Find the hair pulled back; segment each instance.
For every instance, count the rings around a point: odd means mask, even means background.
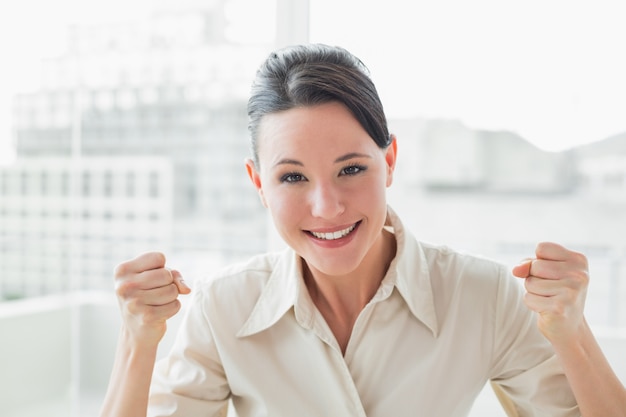
[[[369,71],[362,61],[343,48],[319,44],[308,44],[288,47],[271,53],[258,70],[252,86],[248,106],[249,129],[254,160],[258,166],[258,131],[263,116],[297,107],[313,106],[335,101],[342,103],[349,109],[359,123],[379,147],[385,149],[390,143],[390,137],[382,104],[374,84],[370,78]]]

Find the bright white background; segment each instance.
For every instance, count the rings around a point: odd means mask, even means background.
[[[39,79],[40,59],[57,56],[62,53],[66,47],[67,25],[73,23],[83,23],[121,19],[125,20],[145,13],[146,6],[151,2],[144,0],[133,0],[129,1],[115,0],[106,1],[90,0],[58,0],[54,1],[34,0],[23,0],[4,4],[0,9],[0,48],[3,63],[0,72],[0,164],[13,158],[11,146],[11,99],[14,94],[38,89]]]
[[[0,165],[14,159],[11,134],[11,101],[14,94],[37,90],[40,82],[40,59],[58,56],[66,51],[68,26],[72,24],[86,24],[102,22],[122,22],[145,19],[155,7],[165,7],[171,9],[187,4],[209,5],[220,2],[216,0],[59,0],[52,1],[40,0],[21,0],[7,5],[0,6],[0,52],[2,56],[2,65],[0,69]],[[256,2],[252,0],[230,0],[226,12],[231,20],[227,35],[232,40],[249,43],[266,41],[273,33],[272,29],[275,24],[275,11],[261,8],[266,2]]]
[[[370,0],[311,0],[311,40],[345,46],[361,57],[372,70],[390,117],[421,116],[459,118],[472,127],[514,130],[543,149],[556,150],[602,139],[626,129],[626,26],[622,20],[626,9],[622,0],[470,0],[407,1],[399,0],[374,1]],[[38,82],[38,58],[58,54],[64,46],[66,23],[130,19],[143,14],[155,3],[148,0],[59,0],[52,2],[40,0],[22,0],[2,9],[0,16],[0,48],[4,58],[0,78],[0,162],[9,158],[10,123],[10,97],[14,92]],[[245,23],[252,37],[262,22],[257,19]],[[240,8],[254,8],[254,0],[239,0]],[[257,9],[250,15],[259,17]]]
[[[596,141],[626,130],[626,24],[622,21],[626,8],[622,0],[487,0],[387,1],[359,0],[311,0],[310,40],[345,46],[362,58],[371,69],[390,117],[415,116],[457,118],[475,128],[513,130],[545,150],[559,150],[583,143]],[[146,13],[154,2],[147,0],[59,0],[52,2],[40,0],[22,0],[2,9],[0,16],[0,49],[4,55],[0,79],[0,163],[10,158],[10,98],[12,94],[38,82],[38,59],[55,55],[63,51],[66,23],[131,19]],[[272,21],[254,9],[254,0],[238,0],[239,7],[250,10],[252,17],[241,29],[248,28],[251,38],[263,22]]]
[[[311,0],[311,40],[342,45],[356,53],[370,67],[390,116],[424,116],[460,119],[468,125],[478,128],[513,130],[545,150],[560,150],[579,144],[599,140],[626,130],[626,27],[624,23],[626,4],[619,0],[531,0],[519,1],[511,0],[365,1]]]

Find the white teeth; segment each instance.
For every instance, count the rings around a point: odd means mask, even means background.
[[[356,223],[348,228],[338,231],[334,232],[326,233],[311,232],[312,235],[319,239],[328,240],[335,240],[344,237],[354,230],[356,226]]]

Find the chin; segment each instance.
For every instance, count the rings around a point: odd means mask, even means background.
[[[348,275],[352,273],[359,268],[360,262],[355,261],[351,261],[344,259],[339,259],[335,262],[329,262],[327,258],[321,262],[307,262],[309,268],[328,276],[332,276],[339,277]]]

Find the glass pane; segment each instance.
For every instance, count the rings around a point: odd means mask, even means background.
[[[0,349],[0,400],[3,416],[96,416],[108,380],[119,324],[112,279],[114,266],[145,251],[160,250],[168,256],[168,264],[183,268],[187,281],[231,261],[246,258],[266,248],[267,218],[254,189],[250,186],[242,161],[248,154],[246,102],[254,72],[275,43],[275,0],[153,1],[58,1],[27,0],[3,9],[0,15],[0,45],[6,56],[0,87],[0,331],[10,336]]]

